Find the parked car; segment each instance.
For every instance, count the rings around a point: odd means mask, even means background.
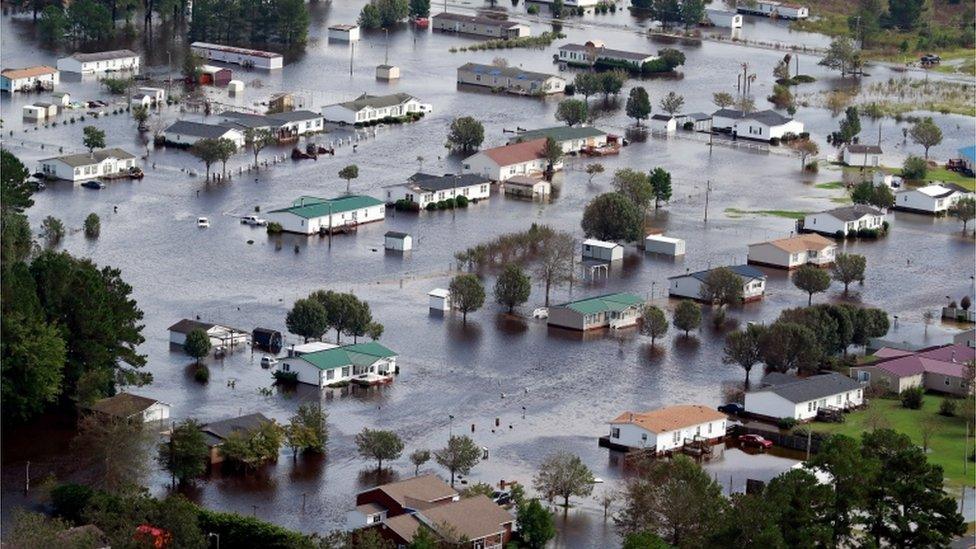
[[[723,405],[718,406],[717,410],[723,413],[731,415],[737,415],[744,412],[744,405],[737,403],[728,403]]]
[[[496,504],[501,505],[506,505],[512,502],[511,492],[506,491],[493,491],[491,498]]]
[[[753,447],[763,449],[763,450],[771,448],[773,446],[773,442],[757,434],[745,434],[739,436],[738,439],[739,444],[744,447]]]
[[[201,228],[209,228],[210,226],[210,222],[208,218],[206,217],[199,217],[197,221],[197,226]]]
[[[278,363],[278,359],[268,355],[264,355],[261,359],[260,363],[262,368],[270,368],[274,366]]]
[[[267,220],[253,215],[246,215],[241,218],[241,223],[244,224],[256,226],[267,226]]]
[[[923,65],[935,65],[941,63],[941,57],[935,54],[928,54],[921,56],[920,60]]]
[[[89,180],[82,183],[81,186],[87,188],[96,190],[100,190],[105,188],[105,184],[101,181],[97,180]]]

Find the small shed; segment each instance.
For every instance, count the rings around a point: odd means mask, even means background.
[[[622,245],[612,242],[608,242],[592,239],[588,239],[583,242],[582,249],[582,259],[591,259],[605,261],[614,261],[623,259],[624,251]]]
[[[662,235],[648,235],[644,241],[644,248],[646,253],[652,253],[670,256],[680,256],[685,254],[685,241],[680,239],[667,237]]]
[[[649,124],[650,127],[653,131],[671,133],[676,132],[678,119],[674,116],[662,114],[655,114],[650,117]]]
[[[53,103],[49,102],[35,102],[33,106],[44,109],[46,118],[52,118],[58,115],[59,108],[58,104]]]
[[[230,69],[211,65],[204,65],[200,67],[200,78],[199,83],[203,85],[224,86],[229,84],[233,77],[233,73]]]
[[[53,102],[62,106],[63,107],[67,107],[70,103],[70,93],[63,91],[53,92],[52,97]]]
[[[22,107],[23,119],[34,120],[42,120],[46,119],[47,110],[41,107],[33,105],[26,105]]]
[[[385,64],[377,65],[376,72],[376,78],[380,80],[396,80],[400,78],[400,70],[398,66]]]
[[[268,102],[268,114],[291,112],[294,111],[294,98],[293,94],[285,92],[280,92],[271,96]]]
[[[384,236],[384,246],[386,250],[403,251],[408,251],[412,249],[412,237],[406,233],[394,231],[388,231]]]
[[[152,104],[152,99],[150,95],[141,92],[139,93],[133,94],[130,100],[130,106],[134,108],[138,107],[149,108]]]
[[[96,401],[89,409],[104,416],[124,420],[135,420],[141,422],[163,421],[170,418],[170,405],[154,399],[125,392],[121,392],[113,396]]]
[[[239,80],[230,80],[228,83],[228,90],[229,94],[234,95],[239,94],[237,93],[242,93],[244,89],[244,85],[243,81]]]
[[[279,352],[283,345],[283,339],[282,335],[279,331],[265,328],[257,327],[252,332],[252,345],[275,353]]]
[[[443,311],[451,311],[450,293],[449,289],[435,288],[428,293],[430,310]]]
[[[551,184],[547,181],[524,176],[513,176],[505,181],[504,185],[504,192],[510,195],[524,197],[547,196],[551,194]]]
[[[355,24],[335,24],[328,27],[329,32],[328,36],[330,40],[344,41],[351,42],[360,40],[360,27]]]

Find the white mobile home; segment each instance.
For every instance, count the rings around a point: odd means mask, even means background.
[[[597,149],[607,145],[608,137],[606,133],[596,128],[589,126],[568,126],[564,125],[533,130],[522,131],[508,141],[509,144],[540,139],[552,138],[561,146],[565,154],[579,153],[589,149]]]
[[[76,182],[99,177],[124,174],[136,166],[136,156],[118,148],[109,148],[96,151],[92,154],[84,153],[63,156],[45,159],[40,161],[40,170],[46,177],[66,180]]]
[[[47,117],[47,109],[36,105],[24,105],[22,108],[22,116],[25,120],[38,121],[44,121]]]
[[[457,68],[457,83],[461,85],[477,86],[519,95],[530,95],[537,96],[564,93],[566,85],[566,80],[559,76],[538,72],[527,71],[517,67],[501,67],[493,65],[474,63],[467,63]]]
[[[652,132],[670,134],[675,132],[678,128],[678,119],[677,117],[665,114],[653,114],[648,121],[648,126]]]
[[[882,165],[883,152],[880,146],[874,145],[856,144],[852,144],[847,146],[843,149],[842,158],[844,164],[849,166],[866,167],[877,167]]]
[[[786,269],[793,269],[809,264],[822,267],[830,265],[834,262],[837,246],[835,242],[818,234],[803,234],[798,236],[768,241],[749,245],[748,258],[749,264]]]
[[[56,64],[59,71],[77,73],[84,75],[109,72],[124,71],[138,72],[140,65],[140,56],[130,50],[125,49],[119,50],[90,53],[75,53],[67,57],[59,59]]]
[[[480,175],[471,173],[459,174],[448,174],[440,176],[418,172],[412,175],[406,183],[386,187],[385,203],[394,203],[400,200],[417,203],[421,209],[425,209],[428,205],[461,196],[465,197],[470,201],[474,201],[489,198],[491,181]]]
[[[549,308],[548,325],[572,330],[583,331],[608,327],[613,328],[622,328],[636,325],[642,317],[644,300],[638,296],[626,293],[613,293],[584,299],[553,306]]]
[[[701,405],[678,405],[645,412],[624,412],[610,422],[610,433],[606,440],[613,446],[621,446],[630,449],[649,449],[659,453],[681,447],[688,441],[702,441],[717,442],[725,437],[727,416],[717,410]]]
[[[895,209],[937,215],[943,215],[960,200],[964,198],[973,198],[973,193],[960,186],[953,184],[937,183],[918,188],[901,190],[895,193]]]
[[[546,170],[548,163],[544,154],[546,139],[542,138],[534,140],[483,150],[465,159],[463,165],[466,172],[477,174],[496,182],[503,182],[514,175],[524,175],[541,174]],[[562,169],[562,160],[554,165],[553,169],[557,171]]]
[[[162,421],[170,418],[170,405],[154,399],[125,392],[121,392],[111,397],[101,399],[92,404],[90,408],[93,412],[112,418],[127,420],[136,420],[143,423],[157,421]]]
[[[721,27],[735,29],[741,29],[743,25],[743,15],[734,12],[716,9],[706,8],[703,24],[708,26]]]
[[[442,12],[431,17],[432,29],[436,31],[452,32],[501,39],[507,39],[525,37],[531,35],[531,29],[528,25],[514,21],[510,21],[487,17],[465,15],[456,13]]]
[[[267,221],[279,223],[284,231],[307,235],[344,229],[367,223],[381,221],[385,218],[385,207],[383,202],[372,197],[359,195],[351,195],[331,199],[303,196],[297,199],[288,207],[267,212]]]
[[[182,120],[178,120],[164,130],[163,138],[166,143],[183,147],[191,146],[202,139],[230,139],[239,149],[244,146],[245,142],[244,134],[241,130],[222,125],[208,124]]]
[[[9,93],[25,91],[51,90],[59,84],[59,70],[48,66],[35,66],[17,69],[3,69],[0,73],[0,91]]]
[[[670,256],[680,256],[685,254],[685,241],[681,239],[667,237],[662,235],[649,235],[644,240],[644,247],[645,253],[649,253],[660,254]]]
[[[362,124],[380,121],[386,118],[396,118],[415,113],[426,114],[432,112],[432,105],[422,103],[417,98],[405,93],[399,93],[382,96],[369,95],[364,93],[354,100],[322,107],[322,114],[325,120],[347,124]]]
[[[612,242],[607,242],[594,239],[585,239],[582,244],[582,260],[616,261],[622,260],[624,255],[624,249],[620,244]]]
[[[803,123],[794,119],[780,114],[773,110],[769,110],[747,113],[732,109],[720,109],[712,114],[712,129],[729,133],[736,137],[756,140],[767,141],[774,139],[782,139],[785,135],[790,134],[797,136],[805,131]]]
[[[796,4],[785,3],[773,0],[759,0],[752,3],[743,3],[736,6],[739,13],[792,20],[809,18],[809,11],[807,7]]]
[[[190,47],[192,52],[207,61],[215,61],[268,70],[283,68],[283,55],[273,52],[201,42],[193,42]]]
[[[692,299],[698,301],[702,301],[702,288],[707,285],[707,280],[713,269],[669,277],[669,293],[671,297]],[[743,301],[749,302],[763,298],[767,276],[757,268],[747,265],[736,265],[727,267],[743,280]]]
[[[181,347],[185,344],[187,335],[191,332],[198,329],[204,331],[208,336],[212,346],[232,346],[247,343],[249,334],[247,332],[218,324],[188,319],[182,319],[168,328],[170,336],[170,343]]]
[[[370,342],[335,347],[315,352],[298,354],[281,359],[278,365],[278,371],[297,374],[297,382],[319,386],[321,388],[337,383],[355,381],[363,381],[369,384],[391,380],[398,371],[396,363],[397,354],[391,350],[376,342]]]
[[[855,234],[862,229],[880,230],[884,227],[885,213],[872,206],[860,204],[853,205],[806,215],[802,224],[802,230],[810,232],[814,232],[830,236]]]
[[[837,373],[816,375],[804,378],[778,373],[772,373],[763,378],[761,389],[745,393],[744,407],[747,413],[774,420],[782,418],[793,418],[797,420],[808,420],[816,417],[820,408],[847,409],[863,405],[863,385],[851,378]]]
[[[572,65],[585,66],[590,66],[601,61],[619,64],[627,64],[639,69],[646,63],[658,59],[658,56],[646,53],[634,52],[606,48],[604,42],[597,40],[591,40],[584,44],[572,43],[561,46],[558,50],[557,57],[559,61]]]

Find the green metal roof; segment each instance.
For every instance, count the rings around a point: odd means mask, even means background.
[[[270,211],[269,213],[290,213],[307,219],[328,216],[330,212],[330,204],[332,214],[336,214],[360,209],[373,206],[383,205],[383,202],[372,197],[361,195],[352,195],[330,199],[307,196],[303,196],[295,200],[290,207]]]
[[[519,134],[516,138],[524,141],[528,141],[541,138],[551,137],[558,142],[576,139],[581,139],[606,135],[606,133],[594,127],[579,127],[557,126],[554,127],[531,130]]]
[[[368,366],[374,364],[377,360],[397,356],[395,352],[376,342],[369,342],[360,344],[348,345],[301,355],[302,359],[321,370],[329,370],[349,366]]]
[[[613,293],[566,303],[557,307],[565,307],[581,314],[593,314],[610,311],[622,311],[634,305],[639,305],[644,303],[644,299],[638,296],[627,293]]]

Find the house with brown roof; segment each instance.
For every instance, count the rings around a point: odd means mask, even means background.
[[[273,420],[269,419],[261,413],[253,413],[206,424],[200,427],[209,450],[211,464],[222,463],[226,459],[220,449],[226,439],[231,436],[238,434],[248,436]]]
[[[169,327],[170,337],[170,343],[179,346],[183,346],[189,333],[198,329],[203,331],[209,336],[212,346],[231,346],[247,343],[249,334],[245,331],[222,325],[190,319],[182,319]]]
[[[493,148],[481,151],[465,159],[463,165],[466,172],[477,174],[496,182],[503,182],[510,178],[518,175],[527,176],[542,174],[549,166],[544,154],[546,142],[545,138],[531,140]],[[559,161],[553,165],[553,171],[562,170],[563,163]]]
[[[113,396],[99,400],[90,406],[90,411],[112,418],[142,422],[161,421],[170,418],[170,405],[154,399],[129,393],[123,392]]]
[[[610,435],[600,439],[600,445],[615,449],[625,450],[636,449],[652,449],[659,453],[681,448],[688,441],[697,441],[716,442],[725,437],[727,416],[712,408],[702,405],[677,405],[645,412],[624,412],[610,421]]]
[[[380,535],[398,547],[407,546],[419,529],[426,528],[437,538],[441,539],[441,546],[470,548],[475,549],[500,548],[506,546],[511,539],[514,517],[483,494],[472,497],[458,500],[388,519],[375,526]]]
[[[837,247],[836,243],[832,240],[815,233],[809,233],[796,236],[752,244],[748,246],[748,264],[791,270],[809,264],[820,267],[826,267],[833,263]]]
[[[351,521],[353,526],[373,525],[387,519],[459,500],[461,496],[454,488],[433,474],[426,474],[379,486],[360,492],[356,497],[356,513]]]
[[[25,91],[52,90],[59,82],[60,71],[52,67],[43,65],[23,68],[4,68],[0,73],[0,91],[9,93]]]
[[[932,391],[962,396],[967,394],[967,363],[976,359],[976,349],[961,344],[950,344],[914,351],[908,351],[890,348],[883,348],[875,352],[876,362],[850,368],[850,377],[897,394],[909,388],[920,387]]]

